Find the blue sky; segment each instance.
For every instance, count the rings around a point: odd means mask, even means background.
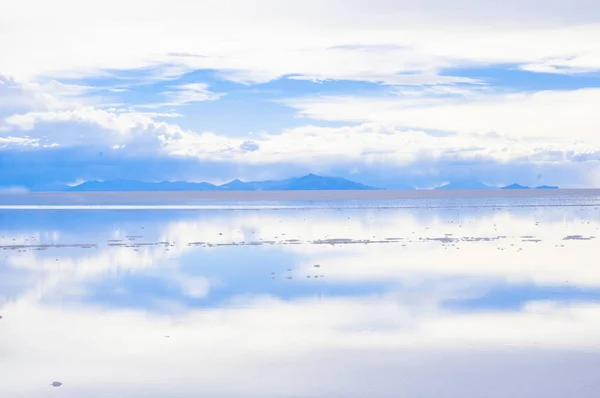
[[[308,173],[333,174],[385,188],[432,187],[456,179],[478,179],[490,184],[556,184],[566,187],[600,187],[600,113],[600,19],[600,6],[588,0],[535,2],[510,0],[501,6],[466,0],[448,4],[439,0],[419,2],[378,0],[282,2],[272,0],[219,2],[215,1],[89,2],[84,6],[73,0],[45,1],[12,2],[0,17],[0,159],[0,189],[54,190],[83,181],[128,178],[150,181],[173,180],[223,182],[236,178],[251,180],[288,177]]]

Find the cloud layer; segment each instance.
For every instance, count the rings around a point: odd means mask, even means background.
[[[525,167],[528,175],[552,173],[557,184],[572,186],[594,186],[598,183],[599,117],[594,105],[600,101],[600,22],[597,2],[579,0],[569,5],[557,0],[545,2],[542,8],[537,1],[506,2],[499,6],[464,0],[451,5],[435,0],[415,3],[406,1],[311,1],[283,5],[275,0],[219,2],[211,1],[92,2],[83,6],[79,2],[64,0],[50,4],[33,1],[13,2],[1,15],[0,51],[0,146],[0,150],[50,150],[54,148],[79,148],[79,153],[108,153],[116,159],[155,158],[171,162],[212,163],[216,169],[250,168],[254,179],[266,174],[275,163],[286,177],[297,171],[334,172],[373,180],[371,169],[380,168],[380,176],[400,170],[423,186],[455,177],[442,174],[452,169],[458,179],[470,174],[453,168],[457,164],[474,164],[512,176]],[[210,106],[222,120],[231,121],[233,108],[251,108],[257,103],[274,105],[262,116],[265,127],[285,109],[296,114],[281,128],[233,134],[225,129],[207,129],[197,111]],[[257,93],[267,85],[276,85],[275,96],[236,97],[231,90],[241,85],[257,86]],[[55,182],[86,178],[104,179],[110,176],[75,164],[82,176],[58,175]],[[224,179],[242,176],[205,170],[192,177],[171,174],[168,179]],[[486,178],[502,182],[506,177],[494,173]],[[525,81],[540,81],[535,88],[526,87]],[[156,179],[151,175],[138,175],[137,179]],[[295,83],[305,91],[291,90]],[[196,78],[200,71],[211,73]]]

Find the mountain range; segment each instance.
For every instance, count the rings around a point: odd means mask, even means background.
[[[507,186],[499,187],[487,185],[479,181],[473,180],[465,180],[459,181],[451,182],[435,188],[433,189],[440,190],[471,190],[494,189],[519,190],[520,189],[558,189],[558,186],[552,186],[546,185],[538,186],[533,188],[528,186],[522,185],[515,183]]]
[[[279,180],[271,180],[246,182],[236,179],[225,184],[217,185],[205,182],[172,182],[168,181],[158,182],[148,182],[122,179],[102,181],[88,181],[78,185],[66,188],[67,191],[76,191],[80,192],[87,191],[262,191],[325,190],[375,190],[380,189],[338,177],[328,177],[309,174],[304,176]],[[532,188],[524,185],[514,184],[502,187],[491,186],[475,180],[461,180],[448,183],[433,189],[436,190],[474,190],[505,189],[509,190],[526,189],[558,189],[558,187],[544,185]]]
[[[338,177],[327,177],[309,174],[304,176],[280,180],[273,180],[244,182],[238,179],[221,185],[216,185],[205,182],[194,183],[190,182],[148,182],[128,180],[88,181],[66,189],[68,191],[187,191],[255,191],[262,190],[277,191],[300,190],[376,190],[376,188]]]

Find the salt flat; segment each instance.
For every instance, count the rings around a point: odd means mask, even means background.
[[[49,210],[2,208],[0,218],[0,365],[2,396],[36,397],[51,394],[63,397],[195,397],[199,396],[322,397],[508,397],[595,397],[600,386],[596,370],[600,365],[600,269],[594,265],[600,253],[600,197],[589,193],[557,197],[555,191],[539,197],[441,197],[371,200],[245,203],[237,208],[228,203],[195,203],[193,209],[163,209],[155,196],[152,211],[135,211],[136,205],[116,211],[110,208]]]

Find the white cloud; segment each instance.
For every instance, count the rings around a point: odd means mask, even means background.
[[[85,6],[73,0],[61,0],[50,6],[42,2],[30,0],[13,3],[3,11],[0,21],[5,33],[0,40],[0,49],[4,55],[0,61],[0,73],[22,77],[100,74],[107,70],[125,70],[169,64],[178,74],[191,69],[208,68],[223,71],[223,75],[239,81],[263,81],[290,74],[296,74],[318,79],[337,78],[377,80],[393,83],[399,73],[413,73],[438,81],[437,70],[451,66],[513,63],[520,65],[556,64],[570,72],[596,70],[600,67],[598,34],[600,9],[596,2],[583,0],[567,3],[556,0],[540,6],[538,1],[510,1],[499,6],[470,0],[450,3],[437,0],[420,2],[380,0],[373,1],[357,0],[346,2],[313,0],[283,5],[275,0],[218,2],[214,0],[196,1],[127,1],[87,2]],[[57,13],[56,9],[69,9],[69,13]]]
[[[158,114],[150,115],[138,112],[128,112],[110,111],[89,107],[78,107],[78,108],[62,111],[34,112],[28,112],[24,114],[16,114],[8,117],[4,120],[7,126],[16,128],[27,131],[33,130],[38,123],[54,123],[69,122],[82,123],[99,126],[110,132],[118,133],[123,135],[143,131],[151,127],[163,127],[165,132],[177,130],[177,127],[163,123],[156,122],[150,117]],[[82,139],[80,143],[84,145],[87,143],[86,139]],[[87,134],[85,138],[90,138],[91,134]]]
[[[134,108],[147,108],[176,107],[196,102],[211,101],[217,100],[223,96],[223,93],[217,93],[213,92],[208,89],[208,84],[202,83],[192,83],[188,84],[185,84],[170,86],[173,90],[164,92],[161,94],[169,100],[165,102],[154,103],[139,105],[135,105]]]
[[[78,178],[74,181],[66,184],[67,186],[72,187],[79,185],[86,182],[87,181],[81,178]]]
[[[181,105],[194,102],[209,101],[213,101],[219,99],[222,94],[214,93],[208,90],[208,85],[204,83],[189,83],[191,84],[186,84],[171,86],[176,90],[163,93],[169,98],[170,101],[164,105]]]
[[[550,164],[565,165],[575,160],[592,161],[600,159],[600,145],[592,137],[584,141],[566,137],[539,137],[521,138],[514,133],[519,123],[502,120],[501,108],[489,107],[491,116],[496,108],[497,120],[508,128],[494,134],[476,134],[477,123],[456,118],[447,120],[456,127],[467,126],[466,134],[436,136],[419,129],[394,128],[395,123],[366,123],[355,126],[337,127],[321,127],[309,125],[285,130],[278,134],[260,133],[252,135],[252,140],[213,133],[184,130],[176,124],[154,120],[163,117],[177,117],[178,114],[148,113],[80,107],[68,110],[24,113],[7,117],[2,124],[5,136],[0,139],[0,146],[47,146],[112,148],[126,155],[145,153],[152,156],[161,155],[182,159],[250,165],[282,164],[324,168],[351,164],[388,169],[399,166],[408,168],[412,165],[430,163],[429,167],[457,161],[504,163]],[[370,101],[357,99],[360,104],[349,105],[343,101],[326,110],[337,117],[357,117],[350,112],[360,109],[374,118],[378,116],[369,112]],[[425,118],[419,109],[408,108],[407,113],[423,123],[422,128],[442,128],[442,121]],[[306,109],[322,111],[322,104],[309,104]],[[392,118],[403,114],[392,110],[385,114]],[[526,116],[532,118],[543,115],[543,109],[536,113]],[[446,114],[451,114],[443,108],[453,105],[439,105]],[[434,106],[428,110],[437,116]],[[579,184],[571,177],[569,184]],[[29,137],[14,137],[22,133]],[[582,131],[591,135],[592,129]],[[526,119],[533,124],[537,121]]]
[[[172,155],[219,161],[232,160],[242,163],[260,164],[282,162],[305,164],[315,163],[332,165],[344,161],[368,164],[386,162],[399,165],[406,165],[425,159],[444,159],[455,158],[504,162],[528,160],[534,162],[568,162],[576,156],[599,151],[600,146],[593,147],[585,143],[569,141],[565,139],[525,139],[497,134],[484,134],[436,136],[421,131],[397,128],[390,124],[366,123],[361,125],[349,127],[329,127],[305,126],[286,130],[279,134],[258,134],[253,136],[251,151],[244,149],[245,138],[230,138],[209,133],[195,134],[183,132],[175,139],[165,140],[163,150]],[[339,106],[341,112],[356,110],[353,106]],[[369,109],[362,108],[368,114]],[[544,156],[551,153],[552,157]]]
[[[182,129],[178,124],[161,120],[182,117],[178,112],[142,112],[121,108],[79,104],[78,93],[89,89],[57,83],[48,85],[15,84],[0,98],[9,98],[14,91],[21,96],[24,112],[11,113],[0,121],[0,147],[8,148],[18,146],[41,147],[54,146],[105,149],[127,155],[143,153],[152,156],[161,155],[184,159],[258,166],[279,163],[312,167],[329,168],[339,165],[394,168],[429,163],[429,167],[456,161],[491,162],[501,164],[516,163],[565,165],[574,161],[597,161],[600,157],[600,144],[593,128],[600,121],[593,105],[600,100],[600,91],[596,89],[569,91],[548,91],[533,93],[505,93],[490,87],[440,86],[423,88],[394,88],[384,97],[321,97],[286,100],[286,104],[315,119],[362,123],[354,126],[336,127],[303,126],[272,133],[262,132],[245,137]],[[459,134],[436,134],[440,130],[452,131]],[[202,89],[195,93],[203,97],[204,86],[194,87]],[[596,183],[595,173],[587,174]]]
[[[102,107],[103,98],[87,94],[94,89],[86,86],[69,85],[54,81],[45,84],[9,81],[0,92],[0,143],[20,144],[33,146],[38,145],[80,146],[101,145],[109,147],[136,141],[140,144],[156,143],[160,135],[176,135],[180,130],[179,126],[155,119],[182,117],[182,115],[174,112],[140,112],[124,108]]]
[[[7,137],[0,137],[0,148],[3,148],[19,146],[38,146],[39,144],[38,139],[33,139],[26,137],[19,137],[9,136]],[[2,131],[0,128],[0,132]]]
[[[456,132],[460,134],[480,134],[494,132],[515,139],[532,138],[554,142],[571,143],[578,140],[584,140],[591,145],[600,145],[600,138],[597,127],[600,123],[600,115],[594,105],[600,101],[600,89],[594,88],[558,91],[550,90],[531,92],[513,92],[505,93],[486,90],[466,90],[454,91],[443,88],[432,93],[427,90],[400,92],[394,97],[319,97],[287,100],[286,104],[295,108],[303,116],[321,120],[365,123],[369,122],[386,123],[396,126],[418,129]]]
[[[454,76],[447,68],[476,67],[495,65],[547,73],[575,74],[600,70],[600,5],[590,0],[536,2],[511,0],[500,5],[472,0],[446,1],[373,0],[281,2],[275,0],[191,1],[89,1],[59,0],[53,3],[25,0],[7,5],[0,16],[0,74],[12,77],[0,81],[0,146],[17,145],[103,146],[127,153],[138,151],[196,159],[257,165],[284,161],[304,165],[343,162],[410,164],[420,158],[486,160],[495,162],[526,161],[534,164],[567,162],[573,159],[596,158],[600,144],[596,129],[600,119],[593,105],[600,101],[599,89],[529,92],[503,92],[474,77]],[[394,86],[385,97],[320,97],[288,100],[286,104],[314,119],[361,124],[357,126],[330,128],[307,126],[255,136],[252,141],[223,132],[205,132],[201,125],[191,131],[161,120],[179,113],[135,112],[119,104],[109,107],[114,95],[136,88],[116,86],[102,89],[81,84],[61,84],[61,77],[118,76],[120,72],[138,70],[140,83],[172,81],[188,71],[208,68],[223,78],[245,83],[265,82],[281,77],[318,81],[340,79],[371,82]],[[225,94],[212,92],[206,83],[172,84],[166,93],[166,101],[146,107],[175,106],[216,99]],[[456,136],[436,137],[423,133],[432,130],[457,132]],[[30,140],[19,143],[13,138],[20,134]],[[494,131],[496,137],[482,135]]]
[[[94,87],[71,84],[65,84],[55,80],[51,80],[45,83],[41,83],[33,81],[28,81],[9,79],[3,78],[0,74],[0,80],[4,83],[0,88],[0,117],[12,113],[22,111],[28,111],[34,109],[38,112],[52,110],[65,110],[80,106],[97,106],[105,99],[100,96],[94,95]]]
[[[87,147],[97,145],[108,147],[120,146],[129,143],[135,143],[133,150],[140,152],[148,151],[155,154],[161,138],[165,136],[176,136],[180,131],[179,126],[163,122],[157,122],[151,117],[143,113],[133,112],[112,112],[90,107],[80,107],[63,111],[31,112],[9,116],[5,119],[3,128],[9,131],[16,131],[21,130],[41,141],[46,145]]]

